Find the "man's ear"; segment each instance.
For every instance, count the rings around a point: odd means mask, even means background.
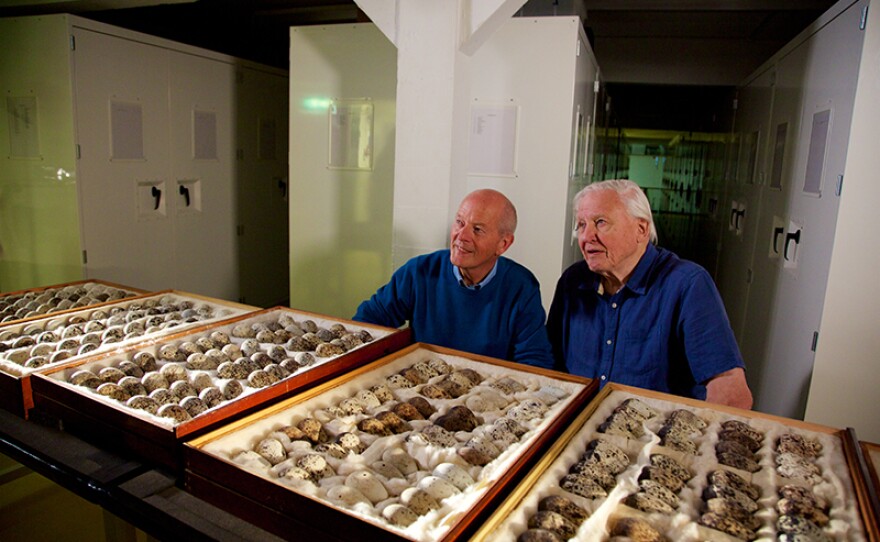
[[[505,234],[499,241],[496,250],[496,256],[500,256],[513,244],[514,240],[514,234]]]
[[[639,242],[647,242],[650,237],[650,230],[648,221],[644,219],[638,219],[637,222],[638,226],[637,237]]]

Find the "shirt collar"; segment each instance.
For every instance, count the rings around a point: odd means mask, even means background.
[[[624,288],[628,288],[635,293],[642,295],[647,291],[649,272],[657,258],[659,253],[657,249],[652,243],[648,243],[646,250],[638,262]],[[601,276],[592,272],[593,278],[589,286],[589,290],[602,294]]]
[[[479,290],[487,285],[497,273],[498,262],[497,259],[492,269],[482,281],[473,285],[466,285],[462,275],[458,267],[452,264],[454,276],[460,285],[470,290]]]
[[[648,243],[646,250],[633,271],[625,286],[637,294],[644,295],[648,286],[648,280],[650,271],[658,257],[659,253],[657,249],[652,243]]]

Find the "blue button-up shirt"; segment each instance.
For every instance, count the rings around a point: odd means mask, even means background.
[[[547,327],[558,369],[599,380],[602,385],[611,381],[705,400],[705,382],[723,372],[744,365],[719,294],[709,274],[699,265],[679,258],[671,252],[649,245],[624,287],[612,296],[600,292],[600,279],[582,260],[568,268],[560,278],[549,313]]]

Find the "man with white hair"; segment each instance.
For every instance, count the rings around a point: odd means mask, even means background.
[[[708,272],[695,263],[679,259],[674,253],[655,246],[657,235],[648,201],[638,184],[627,180],[608,180],[588,185],[575,196],[576,232],[584,260],[571,265],[559,279],[549,314],[547,328],[558,369],[599,380],[602,385],[611,381],[748,409],[752,407],[752,396],[745,378],[744,364],[718,292]]]

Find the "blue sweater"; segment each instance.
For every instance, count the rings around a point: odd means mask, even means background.
[[[527,268],[504,257],[499,258],[496,276],[480,290],[471,290],[459,284],[454,276],[449,250],[442,250],[413,258],[396,271],[389,282],[358,307],[354,320],[397,328],[409,320],[414,340],[474,353],[549,368],[554,366],[545,326],[545,314],[541,301],[538,281]]]

